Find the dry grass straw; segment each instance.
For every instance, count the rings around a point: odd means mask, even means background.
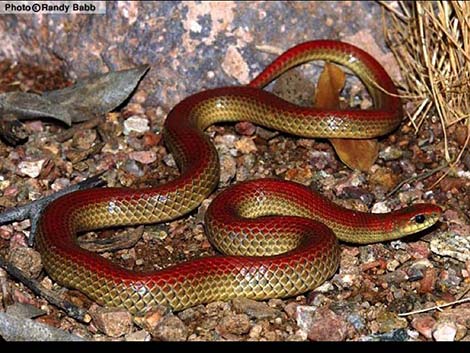
[[[445,154],[446,161],[453,167],[457,164],[469,143],[470,135],[470,2],[464,1],[399,1],[391,2],[380,1],[381,5],[386,9],[385,14],[389,15],[390,21],[384,21],[385,26],[384,30],[388,43],[400,66],[404,81],[401,89],[412,108],[407,110],[411,122],[417,132],[425,119],[435,116],[440,120],[444,134]],[[467,137],[463,147],[457,153],[457,149],[450,151],[448,141],[448,128],[455,124],[464,124],[467,128]]]

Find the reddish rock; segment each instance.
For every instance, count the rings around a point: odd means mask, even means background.
[[[384,269],[387,267],[387,263],[384,259],[381,259],[377,260],[362,264],[361,267],[362,271],[364,271],[364,272],[374,268]]]
[[[161,134],[157,134],[151,131],[146,131],[143,136],[143,146],[147,148],[155,146],[159,144],[162,138],[162,136]]]
[[[219,324],[216,328],[217,331],[223,335],[228,333],[230,334],[241,335],[249,332],[251,327],[250,320],[247,314],[236,314],[234,315],[230,315],[223,317]]]
[[[238,134],[246,136],[251,136],[255,133],[256,129],[256,126],[250,122],[243,121],[241,122],[240,122],[235,125],[235,129]]]
[[[290,318],[295,318],[297,310],[297,308],[300,304],[296,302],[290,302],[285,306],[284,310]]]
[[[414,318],[411,323],[412,327],[418,331],[423,336],[428,339],[432,339],[432,335],[433,327],[435,326],[436,322],[436,321],[432,316],[428,315],[425,315]]]
[[[436,269],[432,268],[426,268],[423,273],[424,277],[420,280],[420,284],[419,293],[429,293],[433,291],[437,277]]]
[[[20,303],[33,305],[36,306],[37,304],[34,298],[31,297],[28,293],[20,291],[20,290],[15,288],[13,292],[12,297],[13,301],[16,302]]]
[[[422,241],[420,241],[413,243],[409,243],[408,246],[410,250],[410,254],[416,259],[422,259],[427,258],[430,256],[431,252],[429,248],[429,244]]]
[[[90,308],[89,312],[93,319],[93,322],[99,330],[109,336],[114,337],[119,337],[131,333],[132,327],[133,326],[131,314],[127,310],[120,308],[105,308],[94,305]]]
[[[186,341],[188,336],[188,329],[182,320],[176,316],[172,314],[167,314],[161,321],[157,326],[151,333],[154,338],[163,341]]]
[[[346,322],[341,320],[336,314],[329,310],[319,311],[317,314],[317,319],[314,323],[310,329],[308,333],[308,339],[312,341],[343,341],[346,337],[347,330],[347,326]]]
[[[156,161],[156,153],[153,151],[137,151],[129,153],[129,158],[130,158],[143,164],[150,164]]]
[[[150,332],[154,330],[163,319],[169,312],[168,308],[164,306],[158,306],[153,308],[148,311],[142,316],[136,316],[134,319],[137,325]]]
[[[0,238],[7,240],[9,240],[11,237],[13,233],[11,227],[7,226],[3,226],[1,227],[0,228]]]

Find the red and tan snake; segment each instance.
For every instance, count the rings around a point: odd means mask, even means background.
[[[80,248],[76,241],[76,233],[110,226],[144,224],[169,221],[193,211],[216,189],[219,181],[219,164],[217,152],[203,130],[213,123],[244,120],[303,137],[370,138],[389,133],[399,125],[402,118],[401,104],[395,85],[384,69],[373,57],[353,45],[331,40],[318,40],[297,45],[278,57],[247,86],[227,87],[206,90],[188,97],[173,107],[165,122],[163,132],[165,143],[180,167],[180,176],[167,184],[145,189],[119,188],[100,188],[78,191],[62,196],[47,206],[41,217],[38,228],[37,243],[47,273],[60,284],[79,290],[101,305],[127,308],[132,313],[144,311],[156,305],[167,305],[173,310],[180,310],[202,303],[239,297],[258,299],[293,296],[314,289],[334,274],[339,265],[339,240],[353,243],[370,243],[396,239],[429,227],[437,221],[441,213],[440,207],[432,204],[418,204],[385,214],[365,213],[342,208],[307,187],[291,182],[272,179],[260,179],[240,183],[223,191],[213,200],[205,215],[206,232],[213,245],[224,255],[196,259],[153,272],[136,272],[125,269],[100,256]],[[350,69],[363,81],[374,101],[375,108],[370,110],[324,110],[297,106],[261,89],[287,70],[312,60],[324,60],[338,63]]]

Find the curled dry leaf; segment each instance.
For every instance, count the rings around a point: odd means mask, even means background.
[[[75,85],[59,90],[45,92],[41,95],[25,92],[9,92],[0,94],[0,136],[1,134],[7,143],[16,144],[26,139],[27,134],[20,120],[44,118],[52,118],[62,122],[69,126],[74,122],[86,121],[115,109],[127,99],[149,68],[149,65],[142,65],[135,68],[87,77],[79,81]]]
[[[133,91],[143,76],[149,69],[149,65],[141,65],[136,68],[106,73],[94,76],[88,77],[79,81],[73,86],[62,89],[43,93],[43,97],[47,98],[50,102],[58,104],[68,110],[72,122],[79,122],[87,120],[99,114],[104,114],[118,107]]]
[[[329,139],[342,162],[352,169],[357,169],[363,171],[368,171],[378,157],[379,147],[376,139]],[[337,109],[339,106],[339,94],[343,88],[345,83],[345,74],[339,67],[333,64],[326,63],[318,82],[315,99],[315,107],[326,109]]]
[[[0,110],[3,116],[6,114],[12,114],[20,120],[26,120],[47,117],[53,118],[63,122],[71,126],[72,119],[66,107],[64,107],[51,101],[43,96],[37,94],[24,92],[8,92],[0,94]]]

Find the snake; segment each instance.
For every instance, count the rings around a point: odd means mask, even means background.
[[[58,198],[45,207],[38,224],[36,246],[41,255],[45,271],[60,285],[78,290],[99,304],[110,307],[122,307],[134,314],[144,312],[160,305],[179,311],[200,304],[242,297],[258,300],[291,297],[315,289],[335,274],[340,262],[340,241],[359,244],[389,241],[429,228],[438,221],[442,211],[440,206],[430,203],[418,203],[383,214],[356,211],[338,205],[309,187],[287,180],[266,178],[243,181],[219,192],[205,211],[204,222],[207,237],[219,254],[197,258],[154,271],[136,271],[124,268],[108,259],[80,247],[76,240],[78,233],[110,227],[166,222],[183,217],[200,206],[218,187],[220,172],[218,152],[205,131],[212,123],[246,121],[289,134],[309,138],[373,138],[389,133],[398,127],[402,119],[402,109],[396,86],[385,70],[374,57],[354,45],[334,40],[313,40],[296,45],[281,54],[247,85],[212,88],[188,96],[173,107],[165,119],[162,131],[164,143],[174,158],[180,171],[179,176],[164,184],[145,188],[111,187],[75,191]],[[289,69],[314,60],[334,62],[352,71],[364,84],[374,102],[373,109],[323,109],[299,106],[284,100],[263,88]]]

